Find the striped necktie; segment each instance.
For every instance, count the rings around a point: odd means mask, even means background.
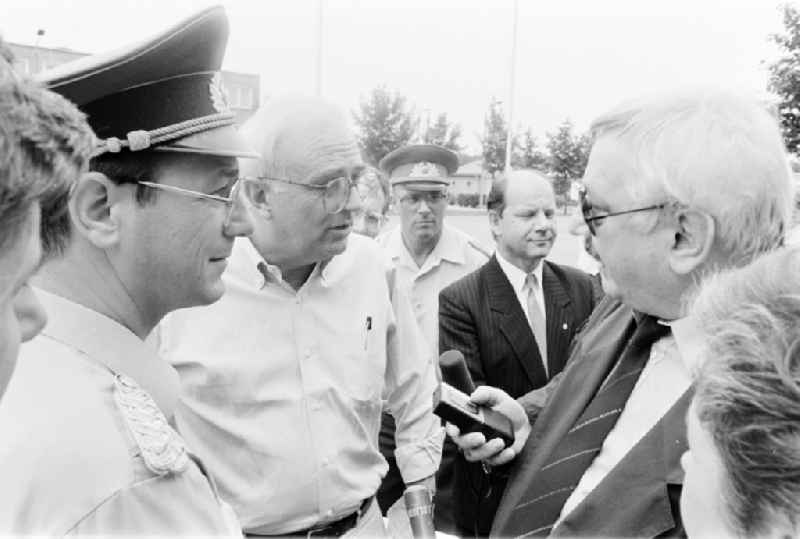
[[[547,536],[559,518],[564,504],[600,450],[606,437],[616,423],[649,357],[651,345],[669,333],[669,327],[657,323],[655,318],[646,315],[639,323],[616,365],[573,426],[565,435],[546,463],[539,471],[516,507],[512,510],[506,530],[510,535],[533,536]]]

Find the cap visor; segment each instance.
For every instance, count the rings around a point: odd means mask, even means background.
[[[189,153],[258,159],[260,157],[238,132],[235,127],[229,125],[184,137],[153,148],[154,150],[184,153]]]

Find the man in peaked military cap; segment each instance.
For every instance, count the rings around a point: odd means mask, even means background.
[[[221,278],[235,238],[253,231],[248,212],[237,202],[238,156],[250,156],[247,146],[239,139],[219,85],[219,69],[228,35],[227,17],[221,8],[210,8],[143,43],[112,54],[83,59],[46,74],[44,80],[51,89],[74,101],[86,114],[101,143],[89,168],[72,190],[61,258],[46,263],[36,284],[51,321],[41,335],[23,347],[19,367],[0,410],[0,428],[5,439],[0,450],[0,534],[200,535],[240,533],[240,526],[200,464],[171,425],[179,392],[178,375],[144,340],[164,314],[176,309],[215,302],[225,290]]]
[[[418,324],[433,354],[438,355],[438,293],[448,285],[482,266],[489,258],[489,253],[472,238],[460,231],[444,224],[449,178],[458,168],[458,157],[453,151],[434,145],[410,145],[395,150],[384,157],[378,165],[390,178],[390,183],[400,211],[400,226],[377,239],[387,252],[395,269],[398,285],[409,291]],[[437,526],[444,530],[452,529],[447,516],[450,511],[447,490],[449,480],[446,476],[439,475],[437,501]],[[391,468],[381,491],[382,506],[392,502],[402,491],[395,487],[394,494],[383,496],[395,476]],[[390,441],[393,437],[385,435],[390,431],[389,416],[384,416],[381,440]],[[388,457],[392,450],[384,445],[384,454]]]

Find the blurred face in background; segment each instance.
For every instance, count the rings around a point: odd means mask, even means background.
[[[681,498],[681,512],[687,533],[692,538],[735,537],[726,516],[724,498],[726,473],[723,462],[711,435],[702,425],[697,416],[694,403],[689,409],[686,417],[688,442],[689,448],[680,459],[685,475]]]
[[[47,317],[28,282],[38,266],[42,257],[40,235],[40,209],[36,203],[28,215],[26,222],[21,225],[16,237],[10,238],[0,253],[0,401],[6,389],[15,367],[20,344],[31,339],[39,333],[46,323]]]
[[[379,235],[385,222],[386,197],[381,187],[380,182],[375,172],[371,171],[367,171],[358,178],[358,190],[361,200],[361,209],[353,213],[353,228],[354,232],[373,238]]]

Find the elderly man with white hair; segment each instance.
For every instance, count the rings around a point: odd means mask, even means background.
[[[353,135],[339,109],[316,98],[294,98],[274,101],[245,124],[243,131],[262,157],[250,170],[242,190],[256,224],[251,238],[236,242],[224,279],[228,294],[212,308],[185,310],[169,318],[162,326],[162,352],[180,372],[184,395],[176,416],[179,429],[216,475],[221,493],[235,508],[248,535],[381,536],[386,532],[374,496],[388,465],[377,447],[383,397],[397,421],[397,460],[406,484],[421,483],[433,489],[433,476],[439,465],[443,435],[439,420],[432,414],[432,394],[437,383],[434,357],[420,338],[406,338],[403,328],[415,328],[414,315],[407,298],[390,297],[385,260],[374,240],[351,233],[354,212],[361,207],[355,179],[364,167]]]
[[[562,378],[532,427],[521,406],[497,388],[480,387],[471,400],[493,406],[510,417],[517,431],[514,445],[504,449],[500,440],[485,441],[481,433],[458,435],[457,428],[447,427],[470,460],[486,459],[493,465],[517,459],[491,532],[501,536],[652,536],[684,534],[678,505],[684,476],[678,461],[686,448],[685,417],[691,399],[697,329],[685,318],[684,299],[707,272],[742,265],[781,244],[790,221],[792,193],[789,169],[777,123],[759,102],[717,91],[702,91],[624,104],[593,122],[594,142],[584,179],[583,213],[599,255],[605,296],[576,342]]]

